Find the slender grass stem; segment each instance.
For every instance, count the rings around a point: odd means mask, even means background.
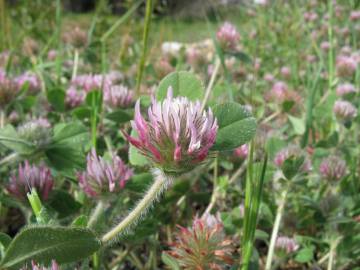
[[[102,237],[102,242],[107,243],[115,238],[127,229],[132,225],[136,223],[141,217],[145,215],[148,210],[158,198],[166,189],[171,181],[171,179],[159,170],[157,168],[153,173],[155,177],[155,180],[151,187],[148,190],[145,195],[138,203],[132,211],[116,226],[108,232]]]
[[[286,203],[287,196],[289,191],[289,186],[282,192],[280,202],[277,209],[277,212],[273,229],[270,242],[269,249],[266,262],[265,270],[270,270],[271,268],[272,260],[274,252],[276,240],[278,235],[279,230]]]
[[[79,59],[79,52],[76,48],[74,54],[74,63],[72,75],[72,79],[73,79],[77,76],[77,72]]]
[[[5,124],[5,112],[2,110],[0,110],[0,128],[4,128]]]
[[[328,66],[329,78],[328,76],[329,82],[328,80],[329,86],[329,90],[330,92],[333,86],[334,74],[334,50],[333,31],[333,2],[332,0],[328,0],[329,19],[328,32],[328,36],[330,47],[328,53]]]
[[[215,80],[219,70],[220,64],[220,60],[221,59],[217,58],[215,63],[215,67],[211,77],[205,93],[205,96],[202,102],[201,109],[202,110],[204,109],[208,100],[210,96],[211,91],[213,87]]]
[[[146,5],[145,23],[144,27],[142,45],[143,45],[142,49],[142,53],[139,64],[138,69],[136,83],[136,91],[134,95],[139,96],[140,92],[140,88],[144,70],[147,53],[148,41],[149,34],[151,21],[152,10],[153,4],[153,0],[147,0]]]
[[[203,216],[205,216],[210,213],[216,202],[219,195],[219,190],[217,181],[218,175],[218,157],[216,157],[214,163],[213,183],[213,190],[209,205],[207,207],[203,214]]]
[[[61,18],[62,14],[61,15],[62,5],[61,0],[57,0],[56,3],[56,44],[58,45],[57,49],[56,64],[56,73],[58,82],[60,82],[62,69],[61,67],[62,63],[61,48],[61,28],[62,22]]]
[[[256,174],[254,174],[254,142],[251,143],[249,158],[248,157],[248,161],[246,182],[245,193],[245,210],[243,231],[242,242],[242,247],[243,245],[241,260],[241,270],[248,270],[252,254],[253,254],[253,246],[257,221],[261,199],[265,174],[267,166],[267,155],[265,155],[264,161],[261,168],[258,166],[255,167]]]

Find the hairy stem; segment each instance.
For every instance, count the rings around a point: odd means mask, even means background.
[[[138,203],[135,207],[118,225],[105,234],[102,238],[102,242],[107,243],[115,238],[135,223],[144,215],[145,215],[147,211],[153,204],[167,187],[172,180],[162,172],[157,169],[153,171],[153,173],[155,180],[144,196]]]
[[[273,229],[271,237],[269,249],[266,262],[265,270],[269,270],[271,269],[272,259],[274,253],[275,245],[279,230],[280,225],[286,202],[287,195],[289,190],[288,186],[282,193],[279,205],[277,209],[277,212]]]
[[[15,162],[17,160],[19,156],[16,152],[13,153],[7,156],[0,160],[0,166],[3,166],[4,164],[11,163]]]
[[[92,214],[89,219],[87,227],[89,228],[93,228],[96,224],[98,221],[100,217],[103,213],[105,209],[105,204],[104,202],[100,200],[97,205],[95,209],[92,213]]]

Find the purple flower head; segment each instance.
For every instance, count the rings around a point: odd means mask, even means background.
[[[51,50],[49,50],[47,55],[47,59],[51,61],[54,61],[56,59],[57,55],[57,51],[53,49]]]
[[[321,49],[326,52],[330,49],[331,45],[330,42],[326,41],[323,41],[320,45]]]
[[[312,12],[305,12],[303,16],[304,16],[304,20],[308,22],[312,22],[318,19],[318,14],[314,12],[310,11]]]
[[[233,263],[232,254],[234,250],[233,245],[233,241],[227,238],[226,238],[222,222],[216,217],[211,215],[207,215],[204,217],[194,219],[193,224],[191,228],[186,228],[179,226],[179,230],[176,234],[176,238],[175,242],[171,243],[171,250],[167,253],[176,260],[182,269],[204,269],[215,270],[224,269]]]
[[[107,192],[117,192],[122,189],[123,189],[126,183],[131,177],[133,175],[133,171],[127,167],[120,157],[116,156],[113,156],[111,162],[107,162],[101,157],[97,155],[94,149],[87,155],[87,167],[85,172],[78,173],[77,177],[79,181],[80,186],[88,196],[92,197],[96,197],[104,194]]]
[[[347,101],[337,100],[334,105],[333,110],[337,118],[342,121],[349,121],[356,117],[357,113],[357,111],[356,107],[351,104],[351,103]]]
[[[299,147],[295,146],[296,145],[292,145],[285,148],[283,149],[276,154],[274,160],[275,165],[281,168],[286,160],[292,158],[290,157],[295,157],[295,158],[299,157],[304,154]],[[311,169],[311,161],[307,158],[309,157],[305,156],[305,159],[301,167],[300,166],[300,171],[305,173],[310,171]]]
[[[272,74],[268,73],[267,72],[264,76],[264,80],[268,82],[273,82],[275,78],[274,77]]]
[[[357,11],[352,11],[350,14],[350,20],[355,21],[359,20],[360,18],[360,10],[355,10]]]
[[[30,269],[33,270],[58,270],[60,269],[58,265],[55,260],[52,260],[51,266],[49,267],[45,267],[38,264],[34,261],[31,262],[31,267]],[[26,266],[20,269],[21,270],[28,270],[29,268]]]
[[[151,106],[148,110],[148,115],[149,121],[144,120],[140,112],[140,101],[137,102],[135,108],[135,118],[132,122],[132,127],[138,133],[138,138],[131,137],[125,133],[125,135],[131,144],[140,150],[141,153],[147,157],[158,167],[169,173],[179,173],[193,169],[197,165],[205,160],[208,155],[210,149],[215,141],[218,127],[216,118],[213,115],[211,109],[203,112],[199,101],[193,102],[184,97],[179,97],[173,98],[172,89],[169,88],[166,99],[161,102],[156,101],[153,97]]]
[[[355,73],[357,66],[357,61],[351,56],[341,55],[337,57],[336,62],[336,68],[338,76],[343,77],[351,77]]]
[[[282,76],[286,79],[290,79],[291,77],[291,69],[289,67],[285,66],[281,68],[280,72]]]
[[[21,200],[27,200],[27,193],[31,191],[32,188],[35,188],[42,200],[47,200],[50,192],[53,188],[54,181],[52,177],[50,169],[44,165],[38,165],[40,166],[33,165],[31,166],[28,161],[25,161],[23,165],[20,163],[18,168],[17,173],[13,173],[10,178],[10,182],[6,188],[9,193]]]
[[[240,40],[240,35],[235,26],[229,22],[225,22],[219,29],[216,34],[217,39],[220,44],[221,47],[226,50],[231,49],[235,49],[237,45]]]
[[[338,181],[342,179],[346,174],[346,170],[347,170],[346,166],[346,162],[342,159],[336,156],[330,156],[322,161],[322,162],[319,169],[322,176],[326,179],[330,181]]]
[[[245,145],[242,145],[234,150],[234,154],[235,156],[240,158],[242,159],[246,159],[248,155],[249,149],[248,145],[247,144],[243,144]]]
[[[113,85],[115,86],[111,86],[108,90],[104,92],[104,101],[109,107],[116,108],[127,108],[133,104],[133,92],[129,90],[126,86],[120,85]]]
[[[353,84],[347,83],[343,83],[345,84],[340,84],[336,89],[336,94],[341,97],[342,96],[354,93],[358,92],[357,91],[357,90]]]
[[[275,243],[275,248],[279,250],[284,251],[287,253],[285,254],[290,254],[298,250],[299,249],[299,245],[298,244],[294,238],[290,238],[285,236],[278,236]]]
[[[198,48],[196,47],[189,47],[186,51],[186,60],[188,64],[195,68],[200,67],[200,66],[205,64],[207,59],[206,58],[206,53]]]
[[[268,97],[269,99],[278,103],[281,103],[285,101],[287,97],[289,91],[289,87],[288,86],[285,82],[281,81],[278,81],[274,83],[269,93],[268,92]]]
[[[40,81],[38,77],[34,74],[27,72],[15,78],[15,83],[17,84],[18,90],[20,90],[25,86],[23,85],[28,84],[28,91],[31,93],[35,93],[39,91],[40,89]]]
[[[111,78],[113,78],[106,75],[97,74],[91,75],[93,74],[88,74],[86,75],[80,75],[76,77],[72,80],[71,85],[78,88],[78,89],[83,90],[87,93],[94,90],[101,90],[105,92],[109,89],[112,84],[112,82]]]
[[[75,87],[74,86],[70,86],[70,88],[68,88],[66,92],[65,103],[69,108],[74,108],[79,106],[84,102],[86,94],[85,91],[81,90],[79,90]]]

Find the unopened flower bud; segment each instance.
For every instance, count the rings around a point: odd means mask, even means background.
[[[346,174],[346,162],[342,159],[336,156],[330,156],[322,161],[322,162],[319,169],[322,176],[326,179],[330,181],[338,181],[342,179]]]
[[[234,150],[234,154],[235,156],[240,158],[242,159],[246,159],[248,155],[249,149],[248,145],[247,144],[243,144],[245,145],[242,145]]]
[[[177,233],[175,242],[171,244],[171,250],[167,253],[176,260],[182,269],[206,269],[213,270],[224,269],[233,263],[232,254],[234,250],[232,240],[226,238],[225,235],[222,222],[214,216],[208,215],[200,219],[196,217],[191,228],[178,227],[180,229]]]
[[[30,165],[28,161],[25,161],[23,165],[19,164],[18,170],[11,175],[9,184],[6,188],[8,192],[22,201],[27,200],[27,193],[31,191],[32,188],[35,188],[41,199],[42,200],[47,200],[50,192],[53,188],[54,181],[52,177],[50,169],[44,165],[40,165],[38,166],[34,165]]]
[[[108,192],[118,192],[123,189],[126,183],[131,177],[133,173],[118,156],[112,156],[110,163],[106,161],[101,157],[97,155],[95,150],[92,150],[87,157],[87,167],[85,172],[78,173],[77,177],[79,181],[80,186],[88,196],[92,197],[96,197],[104,194]]]
[[[30,121],[24,124],[18,128],[18,134],[20,138],[26,141],[28,141],[35,145],[36,147],[41,149],[49,144],[51,140],[51,130],[50,128],[51,126],[48,120],[44,118],[39,118]]]
[[[288,147],[284,149],[283,149],[277,153],[274,159],[274,163],[279,167],[281,168],[286,160],[290,159],[291,158],[300,158],[300,157],[305,155],[305,153],[303,153],[300,148],[294,145],[292,145]],[[299,169],[302,172],[309,172],[311,169],[311,164],[310,160],[306,157]]]

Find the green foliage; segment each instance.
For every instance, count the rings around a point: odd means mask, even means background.
[[[192,73],[184,71],[174,72],[167,75],[160,83],[158,87],[156,92],[156,96],[158,100],[162,100],[166,98],[167,92],[170,86],[172,89],[174,97],[179,96],[184,96],[191,100],[201,100],[204,95],[204,88],[201,81]]]
[[[256,121],[246,109],[246,108],[237,103],[231,102],[233,103],[228,103],[216,105],[213,110],[218,122],[219,128],[217,135],[216,141],[211,150],[223,151],[231,150],[248,142],[252,139],[255,134],[256,130]]]
[[[0,264],[0,268],[17,269],[27,263],[30,263],[32,259],[42,264],[48,265],[52,260],[56,260],[59,264],[73,262],[88,257],[100,248],[101,244],[93,232],[87,229],[47,226],[41,226],[37,227],[29,227],[20,232],[12,241],[6,250],[5,255]]]

